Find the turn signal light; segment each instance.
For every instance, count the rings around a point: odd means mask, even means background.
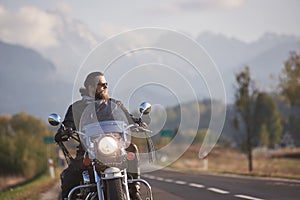
[[[127,155],[127,160],[131,160],[130,161],[135,159],[135,154],[132,152],[128,152]]]

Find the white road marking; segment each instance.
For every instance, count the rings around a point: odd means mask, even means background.
[[[187,184],[187,182],[183,181],[175,181],[176,184],[183,185]]]
[[[200,184],[194,183],[188,183],[184,181],[177,180],[177,181],[170,179],[165,179],[163,178],[150,175],[145,175],[143,176],[150,179],[154,179],[158,181],[162,181],[170,183],[175,183],[180,185],[184,185],[188,184],[190,187],[201,188],[205,188],[205,186]],[[235,197],[250,200],[266,200],[264,199],[258,198],[250,196],[239,194],[238,195],[234,195]],[[228,191],[216,188],[210,187],[211,188],[207,188],[207,190],[217,193],[222,194],[229,194],[230,192]]]
[[[265,200],[263,199],[258,198],[245,195],[233,195],[236,197],[250,200]]]
[[[175,181],[171,179],[165,179],[165,182],[171,183]]]
[[[164,179],[160,177],[156,177],[156,180],[160,181],[164,181]]]
[[[205,188],[205,186],[200,184],[192,183],[190,183],[189,186],[199,188]]]
[[[207,189],[207,190],[218,193],[223,194],[228,194],[231,192],[223,190],[216,188],[211,188],[213,187]]]
[[[151,179],[155,179],[157,177],[150,175],[144,175],[144,177]]]

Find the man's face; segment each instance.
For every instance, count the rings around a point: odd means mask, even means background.
[[[96,80],[95,79],[96,84],[95,89],[96,87],[95,92],[95,98],[96,100],[100,100],[105,99],[106,101],[109,97],[108,93],[107,82],[104,76],[99,76],[95,78]]]

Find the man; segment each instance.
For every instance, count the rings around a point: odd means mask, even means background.
[[[112,102],[117,104],[124,112],[127,117],[129,123],[134,123],[138,121],[127,111],[127,110],[120,101],[110,98],[108,94],[108,85],[103,73],[99,72],[91,72],[86,78],[84,82],[84,87],[79,90],[81,94],[82,99],[70,105],[67,111],[63,122],[64,126],[70,129],[74,130],[78,130],[79,125],[81,116],[84,110],[88,105],[96,100],[99,104],[108,104]],[[71,160],[70,165],[62,172],[61,177],[62,199],[67,198],[69,191],[74,187],[80,184],[83,167],[82,161],[84,152],[80,146],[75,159]],[[128,162],[129,173],[128,174],[129,178],[140,178],[138,163],[139,161],[137,148],[134,144],[130,144],[126,150],[135,153],[136,155],[134,160]],[[129,190],[131,199],[135,199],[140,200],[141,198],[139,192],[139,186],[137,183],[129,184]],[[67,141],[69,137],[65,130],[61,126],[55,136],[55,141],[58,142]]]

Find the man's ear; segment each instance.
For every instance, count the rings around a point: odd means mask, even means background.
[[[88,88],[88,93],[92,98],[94,96],[96,92],[96,88],[91,85],[89,85]]]

